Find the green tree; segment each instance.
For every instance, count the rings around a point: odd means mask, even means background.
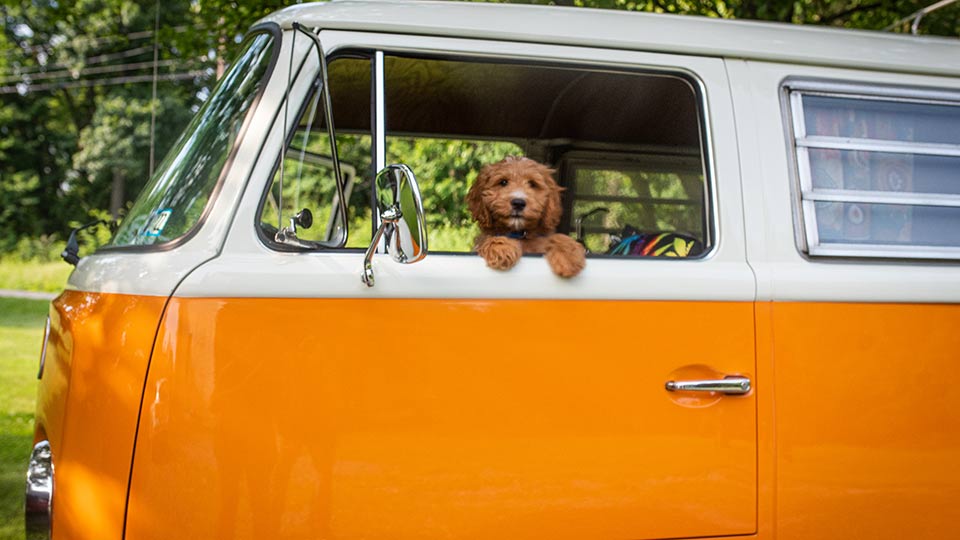
[[[0,152],[0,199],[4,204],[0,219],[0,252],[11,249],[18,237],[66,233],[70,223],[86,220],[89,213],[104,209],[118,209],[135,196],[148,177],[151,109],[153,105],[149,66],[153,57],[153,32],[158,2],[135,2],[127,0],[80,0],[72,1],[38,1],[0,6],[3,25],[0,80]],[[161,64],[155,147],[159,160],[185,124],[204,89],[213,79],[212,60],[203,52],[179,49],[160,38],[159,59]],[[183,19],[192,15],[189,0],[163,2],[160,17],[161,34],[179,34],[197,22]],[[167,81],[170,74],[182,77]]]
[[[158,162],[203,100],[244,33],[258,19],[290,2],[277,1],[227,0],[2,0],[0,7],[0,221],[0,254],[13,248],[19,238],[66,233],[70,223],[85,220],[88,215],[125,206],[146,182],[151,166],[149,120],[155,115],[154,162]],[[516,2],[549,4],[813,24],[879,30],[929,4],[932,0],[532,0]],[[459,194],[445,178],[462,177],[480,156],[430,145],[407,149],[437,186],[429,203],[453,224],[462,219]],[[920,33],[960,36],[960,2],[925,17]],[[154,101],[151,82],[155,38],[158,45],[158,98]]]

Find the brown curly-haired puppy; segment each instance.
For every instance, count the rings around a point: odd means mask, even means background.
[[[554,233],[560,221],[562,210],[560,196],[562,190],[553,179],[551,169],[533,160],[523,157],[509,157],[501,161],[482,168],[475,183],[471,187],[466,198],[470,212],[482,231],[476,240],[475,249],[485,260],[489,267],[499,270],[507,270],[514,266],[524,253],[543,253],[554,273],[565,278],[576,276],[585,266],[585,249],[568,235]]]

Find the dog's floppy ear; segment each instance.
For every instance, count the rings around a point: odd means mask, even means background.
[[[481,229],[489,229],[492,225],[492,217],[488,209],[482,199],[482,193],[488,182],[490,175],[490,167],[489,165],[482,168],[475,181],[467,193],[466,200],[469,210]]]
[[[553,233],[559,225],[561,220],[562,212],[561,193],[565,188],[560,187],[554,180],[552,176],[553,170],[543,166],[541,171],[542,179],[547,189],[546,200],[541,221],[542,232]]]

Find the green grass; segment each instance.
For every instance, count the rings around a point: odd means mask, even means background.
[[[0,260],[0,289],[8,289],[53,292],[58,292],[64,288],[67,278],[74,267],[62,261],[52,262],[25,262],[13,260]]]
[[[0,298],[0,540],[19,539],[23,537],[23,498],[26,465],[32,444],[34,408],[37,384],[36,376],[45,320],[49,305],[46,301]]]

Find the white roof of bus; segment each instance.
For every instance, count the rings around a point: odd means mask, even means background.
[[[307,26],[331,29],[471,38],[612,48],[749,59],[831,66],[946,75],[960,75],[960,39],[774,23],[701,17],[576,8],[459,2],[360,0],[345,0],[292,6],[264,18],[288,28],[294,20]]]

